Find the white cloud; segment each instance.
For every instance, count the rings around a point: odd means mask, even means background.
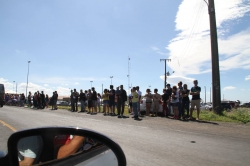
[[[75,81],[75,85],[78,85],[80,83],[76,82]]]
[[[236,87],[230,86],[226,86],[228,87],[224,87],[223,90],[231,90],[236,89]]]
[[[165,53],[161,51],[160,50],[158,47],[153,46],[150,48],[158,54],[163,55],[170,55],[167,53]]]
[[[245,77],[246,82],[247,81],[250,80],[250,75],[249,75]]]
[[[192,1],[192,3],[188,0],[183,0],[180,6],[175,20],[176,26],[176,30],[179,32],[176,37],[171,40],[169,45],[166,47],[170,52],[169,57],[173,61],[168,65],[179,75],[198,74],[211,72],[211,63],[210,36],[209,16],[207,12],[207,6],[204,1],[198,0]],[[230,25],[244,16],[248,12],[250,11],[250,2],[239,0],[228,0],[226,2],[219,0],[215,0],[216,18],[217,24],[220,65],[220,70],[228,70],[236,68],[250,69],[250,45],[248,44],[250,40],[250,26],[246,29],[228,37],[223,36],[228,33],[230,28],[227,24],[230,20]]]
[[[158,51],[160,49],[154,46],[152,46],[151,49],[155,51]]]
[[[178,82],[182,81],[183,84],[187,84],[187,85],[189,89],[193,86],[193,81],[196,79],[182,76],[170,75],[172,76],[168,76],[167,79],[167,84],[168,82],[171,86],[171,87],[175,85],[177,86]],[[162,76],[159,77],[163,80],[165,79],[164,75],[163,74]]]
[[[50,86],[48,84],[44,84],[44,86]]]

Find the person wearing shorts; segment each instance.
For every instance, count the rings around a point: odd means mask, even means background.
[[[114,89],[113,90],[113,85],[110,85],[109,99],[109,103],[110,111],[112,115],[115,115],[115,105],[116,107],[115,99],[115,95],[116,93]]]
[[[162,95],[158,94],[158,89],[154,89],[153,100],[153,105],[154,103],[153,107],[154,105],[153,110],[153,116],[157,116],[158,114],[159,109],[159,105],[161,101],[161,96]]]
[[[148,90],[147,88],[145,96],[146,98],[146,116],[149,116],[149,113],[151,109],[153,95],[149,92],[151,92],[149,88]]]
[[[88,101],[88,113],[86,114],[90,114],[91,112],[91,108],[93,112],[92,103],[92,94],[90,89],[89,88],[87,97]]]
[[[104,94],[102,95],[103,103],[103,108],[104,114],[102,115],[106,116],[107,114],[107,110],[109,106],[109,95],[106,88],[105,90],[104,88]],[[109,115],[109,112],[108,113]]]
[[[139,89],[139,85],[138,87],[137,85],[136,90],[139,96],[137,97],[139,97],[138,100],[137,107],[139,116],[140,114],[140,104],[142,93]]]
[[[171,99],[171,103],[173,108],[174,114],[174,119],[179,119],[179,115],[178,117],[179,114],[178,111],[179,113],[178,109],[179,103],[179,92],[178,94],[177,87],[175,86],[173,86],[172,91]]]
[[[193,119],[192,114],[195,106],[197,110],[197,115],[196,120],[199,120],[200,106],[200,95],[201,89],[198,85],[198,81],[196,80],[193,81],[194,85],[191,89],[190,95],[192,95],[191,106],[190,112],[190,116],[189,119],[191,120]]]

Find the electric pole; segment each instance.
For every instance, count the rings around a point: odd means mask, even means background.
[[[164,88],[166,88],[166,83],[167,85],[166,80],[167,75],[166,70],[166,64],[167,60],[169,62],[171,62],[171,59],[160,59],[160,63],[161,61],[165,61],[165,70],[164,79],[165,77],[164,82]]]
[[[219,65],[218,48],[217,31],[216,22],[215,11],[214,0],[207,0],[210,2],[208,3],[204,0],[207,4],[208,6],[208,10],[210,21],[210,29],[211,47],[211,52],[212,70],[212,97],[213,109],[216,113],[220,114],[222,110],[221,107],[221,93],[220,88],[221,90],[220,83],[220,72]]]

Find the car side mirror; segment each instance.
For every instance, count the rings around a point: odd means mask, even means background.
[[[82,165],[86,166],[91,165],[99,166],[97,165],[120,166],[126,166],[126,158],[124,153],[120,146],[115,142],[111,139],[104,135],[90,130],[76,127],[46,127],[44,128],[38,128],[19,131],[11,135],[8,140],[8,154],[3,158],[0,157],[0,166],[4,163],[8,165],[20,165],[24,164],[31,165],[62,166],[63,165],[67,166],[70,165]]]

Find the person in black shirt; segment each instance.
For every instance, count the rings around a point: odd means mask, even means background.
[[[170,100],[172,93],[172,89],[170,85],[171,84],[167,84],[167,88],[166,92],[168,96],[169,100],[168,101],[168,115],[171,115],[172,106],[171,105]]]
[[[183,87],[182,94],[181,92],[182,100],[182,111],[180,115],[181,115],[182,119],[190,117],[189,116],[189,110],[190,104],[189,95],[190,91],[191,90],[187,89],[187,84],[184,84]],[[187,114],[185,118],[185,109],[187,110]]]
[[[86,96],[85,93],[84,94],[82,90],[80,90],[80,102],[81,102],[81,111],[80,112],[84,112],[85,111],[85,101],[86,101]],[[79,113],[79,112],[78,113]]]
[[[73,108],[72,106],[72,112],[76,112],[74,111],[78,112],[78,103],[77,105],[79,94],[76,90],[75,88],[74,91],[72,94],[72,100],[73,106],[72,104]]]
[[[44,109],[45,107],[45,96],[43,91],[41,91],[40,98],[41,104],[41,108]]]
[[[110,111],[112,115],[115,115],[115,90],[113,89],[113,85],[110,85],[109,99],[109,103]]]
[[[93,112],[93,108],[92,110],[92,114],[98,114],[97,113],[97,92],[96,92],[94,87],[92,87],[92,97],[91,95],[92,101],[92,106],[94,109],[94,113]]]
[[[57,91],[55,91],[54,102],[54,108],[57,110],[58,109],[57,106],[58,95]]]
[[[168,107],[169,95],[167,93],[167,89],[164,88],[163,91],[163,95],[161,96],[162,108],[164,116],[167,117],[168,115]]]
[[[120,92],[118,98],[117,104],[118,118],[122,118],[123,116],[124,111],[125,101],[127,101],[127,94],[125,90],[123,89],[123,85],[120,85]]]

